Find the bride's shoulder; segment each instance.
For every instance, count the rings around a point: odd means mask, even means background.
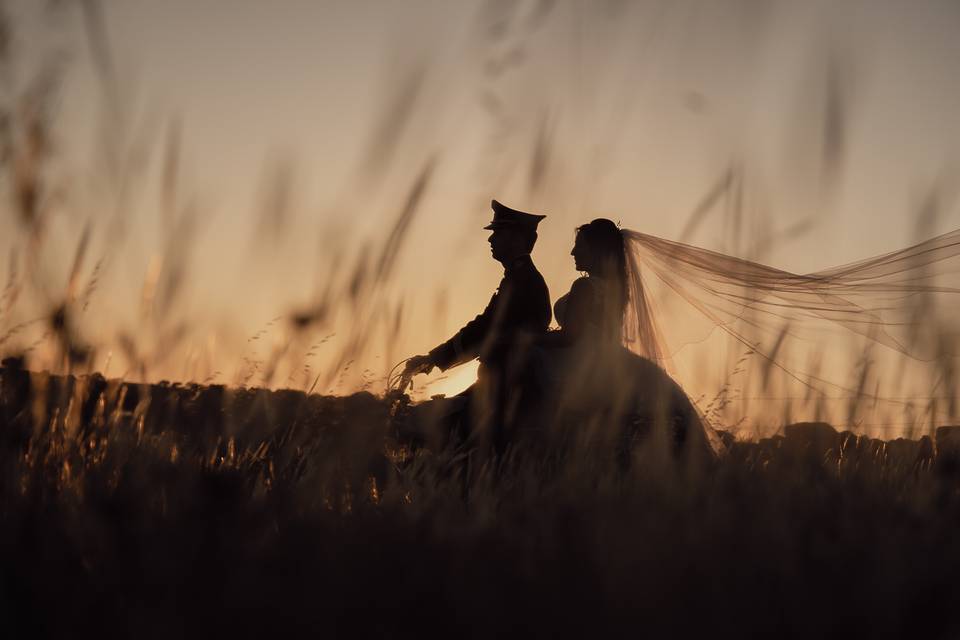
[[[575,280],[572,284],[569,291],[558,299],[555,305],[555,315],[559,317],[565,315],[567,309],[567,305],[571,304],[578,308],[589,307],[593,302],[596,294],[595,289],[595,283],[588,277],[584,276]]]
[[[583,288],[591,286],[590,280],[589,276],[579,276],[571,285],[571,290],[578,288]]]
[[[594,294],[595,284],[594,280],[587,276],[581,276],[572,283],[570,291],[570,295],[590,295]]]
[[[561,296],[557,301],[565,304],[568,299],[579,299],[586,296],[587,297],[592,296],[593,292],[593,287],[586,275],[574,280],[568,292]]]

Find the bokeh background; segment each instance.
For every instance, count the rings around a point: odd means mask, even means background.
[[[2,3],[3,206],[0,213],[1,351],[28,354],[35,369],[105,372],[108,377],[285,387],[333,393],[382,389],[388,370],[401,359],[434,347],[482,309],[502,275],[485,242],[490,198],[546,215],[534,255],[555,300],[577,276],[570,255],[575,226],[604,215],[630,228],[804,273],[900,248],[960,226],[955,190],[960,163],[959,5],[951,0],[808,2],[742,0],[678,1],[276,2],[18,1]],[[679,382],[708,394],[733,372],[740,353],[712,353],[707,342]],[[472,382],[475,365],[425,379],[417,394],[454,393]]]

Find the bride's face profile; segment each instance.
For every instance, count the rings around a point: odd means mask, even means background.
[[[576,233],[574,246],[570,253],[574,258],[576,269],[589,275],[615,274],[624,268],[623,242],[621,232],[614,222],[607,219],[595,219],[588,224],[578,228]]]
[[[592,264],[591,252],[582,232],[578,232],[575,238],[575,242],[571,254],[574,259],[576,270],[583,272],[591,272]]]

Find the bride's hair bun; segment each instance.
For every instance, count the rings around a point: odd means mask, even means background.
[[[618,225],[609,219],[603,218],[597,218],[588,223],[577,228],[578,234],[585,234],[583,238],[601,250],[613,251],[618,250],[622,251],[622,246],[623,238],[621,230]]]

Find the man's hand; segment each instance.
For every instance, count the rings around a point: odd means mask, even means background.
[[[405,374],[409,377],[419,374],[429,374],[435,366],[429,355],[419,355],[410,358],[407,362],[405,369]]]

